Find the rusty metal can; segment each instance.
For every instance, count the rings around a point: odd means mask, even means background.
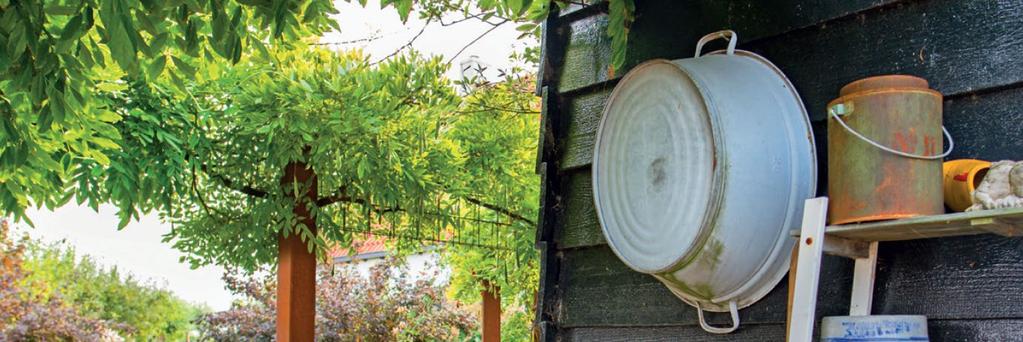
[[[867,78],[852,82],[841,89],[839,97],[828,104],[828,194],[830,198],[829,217],[831,224],[839,224],[894,219],[943,213],[942,159],[951,152],[952,142],[949,138],[949,150],[943,153],[942,133],[949,134],[942,128],[942,94],[929,88],[927,81],[918,77],[902,75],[887,75]]]

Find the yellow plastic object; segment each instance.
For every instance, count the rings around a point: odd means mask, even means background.
[[[991,163],[987,161],[971,159],[961,159],[959,160],[954,160],[943,163],[943,177],[944,203],[951,209],[955,211],[964,211],[972,205],[972,193],[981,182],[990,167]]]

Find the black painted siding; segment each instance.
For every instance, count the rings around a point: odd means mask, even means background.
[[[778,65],[792,80],[812,115],[820,158],[820,193],[826,190],[826,134],[821,115],[825,103],[835,97],[841,85],[869,75],[899,73],[922,76],[945,95],[945,124],[957,141],[952,158],[1023,159],[1023,0],[637,0],[637,18],[631,33],[626,68],[652,58],[689,58],[700,35],[729,27],[739,33],[739,47],[759,53]],[[610,42],[606,35],[606,4],[573,7],[548,19],[543,43],[544,57],[538,90],[544,95],[544,121],[538,170],[544,180],[538,243],[543,255],[538,326],[543,340],[582,341],[780,341],[784,339],[787,284],[784,280],[765,299],[739,313],[743,324],[737,333],[721,336],[707,334],[698,327],[695,310],[675,298],[654,278],[630,270],[613,255],[601,235],[592,202],[589,166],[595,129],[605,101],[624,70],[614,75],[609,67]],[[875,314],[926,314],[933,341],[1023,341],[1023,239],[1007,239],[991,235],[882,244],[874,302]],[[841,315],[847,312],[852,269],[850,260],[827,256],[822,271],[817,315]],[[725,324],[728,317],[712,315],[710,321]]]

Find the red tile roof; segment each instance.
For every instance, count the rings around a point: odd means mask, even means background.
[[[355,255],[360,255],[369,253],[382,252],[387,250],[386,244],[387,240],[385,238],[374,235],[365,235],[361,237],[357,237],[353,243],[351,248],[355,251]],[[346,256],[348,256],[349,250],[348,248],[342,248],[338,246],[334,246],[328,253],[331,258]]]

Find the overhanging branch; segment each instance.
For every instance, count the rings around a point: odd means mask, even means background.
[[[342,186],[336,190],[336,192],[330,195],[317,199],[316,204],[319,207],[324,207],[332,204],[341,202],[348,203],[353,203],[363,205],[369,204],[367,200],[363,198],[356,198],[352,197],[347,194],[347,186]],[[392,212],[405,211],[398,206],[392,207],[382,207],[374,206],[373,210],[379,214]]]
[[[317,206],[322,207],[341,202],[366,205],[367,201],[363,198],[355,198],[348,195],[346,186],[342,186],[333,194],[319,198],[316,202]],[[488,209],[516,220],[524,222],[530,225],[535,225],[535,222],[506,208],[494,204],[488,203],[476,198],[470,197],[463,197],[466,201]],[[378,213],[397,212],[406,210],[398,206],[393,207],[374,207],[374,211]]]
[[[200,169],[211,178],[216,180],[224,186],[228,188],[249,196],[261,198],[264,198],[268,196],[268,192],[248,185],[239,185],[232,180],[223,175],[211,173],[206,165],[202,165]]]
[[[535,222],[510,210],[506,208],[502,207],[489,203],[484,202],[481,200],[471,197],[464,197],[465,200],[469,202],[483,207],[504,215],[517,220],[524,222],[530,225],[535,225]]]

